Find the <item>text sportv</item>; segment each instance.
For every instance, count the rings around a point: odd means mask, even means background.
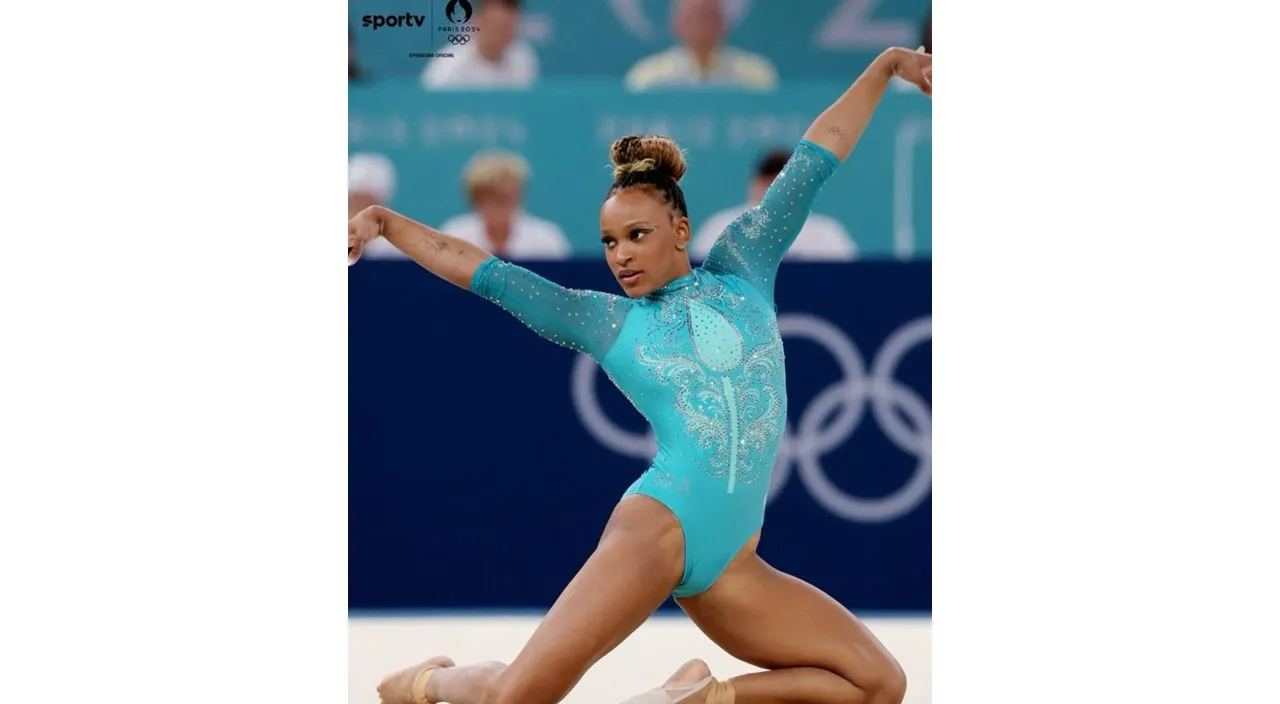
[[[397,27],[420,28],[424,25],[425,15],[416,15],[409,13],[401,15],[366,15],[362,17],[362,26],[366,28],[372,27],[375,31],[382,27],[399,28]]]

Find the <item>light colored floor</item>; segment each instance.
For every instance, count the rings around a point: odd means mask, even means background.
[[[535,616],[523,617],[437,617],[410,619],[350,619],[349,624],[349,704],[377,704],[376,685],[383,675],[440,654],[452,656],[459,664],[489,660],[512,661],[539,622]],[[706,660],[717,677],[731,676],[756,670],[720,651],[684,617],[654,617],[586,675],[575,690],[564,700],[565,704],[609,704],[659,685],[675,668],[694,656]],[[929,619],[866,619],[866,624],[898,659],[907,674],[909,684],[905,704],[928,704],[931,700],[931,623]]]

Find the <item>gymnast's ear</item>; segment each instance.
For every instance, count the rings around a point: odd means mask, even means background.
[[[676,246],[677,250],[684,251],[688,248],[692,235],[690,223],[688,218],[678,213],[675,214],[676,219],[673,225],[676,235]]]

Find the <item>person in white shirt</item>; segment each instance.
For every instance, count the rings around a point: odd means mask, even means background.
[[[482,89],[511,89],[530,88],[537,81],[539,70],[536,54],[530,44],[516,37],[522,13],[519,0],[481,0],[474,19],[478,31],[462,35],[470,38],[469,42],[461,46],[445,45],[439,51],[443,53],[453,53],[452,57],[438,57],[431,60],[421,74],[421,86],[427,90]]]
[[[708,218],[699,229],[691,247],[691,256],[700,260],[706,257],[720,234],[737,218],[760,201],[770,186],[785,166],[791,154],[783,149],[767,153],[760,161],[748,184],[748,202],[718,212]],[[787,260],[830,261],[850,261],[857,257],[858,251],[855,242],[843,226],[832,217],[811,212],[796,239],[783,257]]]
[[[363,209],[373,205],[387,205],[394,195],[396,182],[396,171],[391,161],[384,155],[370,152],[355,153],[349,157],[348,174],[348,219],[352,218]]]
[[[772,90],[777,87],[778,79],[776,70],[770,61],[764,57],[724,45],[727,28],[726,14],[720,0],[674,0],[671,28],[681,43],[666,51],[642,59],[626,75],[625,82],[628,89],[636,92],[665,87],[706,85],[727,86],[758,90]]]
[[[531,173],[527,162],[518,155],[500,150],[479,153],[469,161],[463,172],[463,186],[472,209],[445,221],[438,229],[442,232],[467,241],[501,258],[515,260],[567,259],[572,255],[572,249],[565,235],[555,223],[529,214],[522,207],[525,186]],[[401,252],[381,237],[365,248],[366,256],[374,258],[405,258]]]

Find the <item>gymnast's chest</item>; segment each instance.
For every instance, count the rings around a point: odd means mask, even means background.
[[[774,312],[746,295],[722,286],[704,286],[688,295],[674,296],[646,304],[636,325],[631,325],[615,358],[615,374],[621,369],[627,370],[625,382],[636,391],[661,394],[662,390],[695,386],[720,377],[739,377],[759,364],[761,357],[782,355]]]

